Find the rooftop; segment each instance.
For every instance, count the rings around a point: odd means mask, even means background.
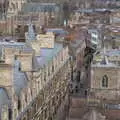
[[[107,56],[120,56],[120,50],[118,49],[113,49],[115,50],[111,50],[107,52],[106,53]]]
[[[107,51],[106,51],[105,55],[108,57],[114,56],[118,56],[119,58],[120,54],[120,49],[112,49]],[[103,53],[104,52],[100,52],[100,53],[94,56],[94,60],[99,61],[102,59]]]
[[[105,52],[100,52],[100,53],[95,55],[94,58],[93,62],[92,67],[104,67],[108,68],[109,67],[116,68],[120,68],[120,67],[115,64],[114,64],[110,62],[109,63],[108,57],[112,56],[116,56],[114,57],[119,56],[120,56],[120,50],[115,49],[117,50],[112,49],[114,50],[107,51],[104,53]],[[94,64],[94,62],[95,62],[95,63]]]
[[[54,48],[41,48],[40,52],[40,56],[34,56],[33,62],[34,68],[34,69],[37,68],[37,70],[43,67],[44,67],[44,65],[48,64],[53,58],[57,56],[58,53],[62,50],[63,46],[63,45],[59,43],[55,43]],[[13,87],[17,96],[20,96],[22,90],[27,87],[28,81],[26,73],[19,70],[20,64],[19,60],[15,60],[14,63],[13,71],[14,69],[13,76]],[[3,105],[8,104],[9,98],[7,96],[7,91],[6,91],[0,87],[0,106]],[[17,45],[19,48],[19,44],[21,46],[25,46],[25,44],[23,43],[11,43],[1,42],[2,44],[0,45],[6,45],[5,47],[13,46],[11,47],[13,47]],[[5,64],[0,64],[0,65],[4,65]]]
[[[14,69],[13,76],[13,87],[15,91],[15,93],[18,97],[19,96],[22,89],[26,87],[27,83],[27,78],[24,72],[19,71],[20,64],[19,61],[15,60],[14,63],[13,71]],[[9,102],[10,102],[8,94],[6,89],[1,87],[0,88],[0,109],[1,109],[3,105],[8,105],[9,107]],[[0,65],[4,66],[2,65],[6,66],[10,66],[5,64],[0,64]]]
[[[54,44],[54,48],[41,48],[40,51],[40,55],[38,56],[34,56],[33,54],[33,70],[37,70],[42,68],[50,62],[52,62],[53,58],[57,57],[57,54],[59,54],[59,51],[60,53],[63,47],[63,44],[56,42]],[[12,67],[13,71],[13,87],[15,91],[15,94],[18,96],[20,96],[22,90],[26,88],[29,81],[28,82],[28,78],[26,72],[23,72],[19,70],[19,69],[21,65],[20,61],[18,60],[14,60],[14,65],[9,67]],[[0,54],[4,54],[5,53],[1,50],[4,48],[13,48],[17,49],[16,48],[28,53],[30,50],[30,52],[34,50],[28,45],[28,43],[21,42],[17,42],[13,40],[7,41],[3,41],[5,40],[1,41],[0,42]],[[9,99],[7,95],[8,93],[4,89],[0,87],[0,109],[2,108],[1,106],[5,104],[8,105]],[[34,6],[36,10],[38,8],[39,10],[39,5],[41,8],[41,4],[43,8],[46,8],[46,6],[50,6],[50,8],[56,4],[45,4],[33,3],[35,4],[27,3],[31,6]],[[31,39],[27,42],[30,42],[32,45],[31,40],[36,40],[34,39],[35,35],[34,37],[34,32],[31,24],[30,23],[28,33],[31,35],[30,33],[33,33],[33,36],[29,36],[30,38]],[[61,32],[64,33],[64,31],[61,31],[61,29],[54,29],[55,31],[57,30],[58,33],[58,30],[61,34]],[[1,64],[0,65],[5,65],[4,63],[3,63]],[[52,28],[51,30],[53,31]],[[6,67],[8,66],[6,66],[4,66]],[[32,10],[32,7],[31,8]]]
[[[97,12],[101,13],[108,12],[112,12],[114,10],[110,9],[107,9],[103,8],[99,9],[101,8],[97,9],[81,9],[75,10],[75,12],[79,12],[91,14],[92,13],[99,13]]]
[[[10,104],[9,103],[9,98],[7,93],[5,89],[4,88],[0,88],[0,108],[2,108],[2,106]]]
[[[59,43],[55,43],[53,50],[52,48],[41,48],[40,52],[40,56],[38,56],[36,57],[39,67],[42,67],[50,62],[53,58],[57,56],[58,53],[62,50],[63,46],[63,45]]]
[[[24,13],[35,12],[48,12],[52,11],[55,12],[59,11],[59,6],[57,4],[53,3],[39,3],[33,2],[31,3],[25,3],[25,4],[22,9],[22,10]]]
[[[104,64],[99,63],[95,64],[92,64],[92,67],[103,68],[120,68],[120,67],[116,65],[111,63],[108,64]]]
[[[22,89],[25,88],[26,88],[28,82],[27,79],[26,73],[24,72],[19,71],[20,63],[17,59],[14,63],[14,73],[13,74],[14,78],[13,76],[14,80],[14,87],[16,95],[19,96],[21,92]]]

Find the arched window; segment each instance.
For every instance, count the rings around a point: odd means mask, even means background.
[[[46,81],[46,70],[44,73],[44,81]]]
[[[48,76],[50,76],[50,65],[48,65]]]
[[[52,65],[52,72],[54,72],[54,65]]]
[[[102,79],[102,87],[108,87],[108,76],[106,75],[104,75]]]
[[[21,108],[21,102],[19,97],[18,99],[18,108],[19,112]]]
[[[8,114],[9,120],[12,120],[12,111],[9,107],[8,112]]]
[[[27,94],[25,94],[25,101],[27,104]]]

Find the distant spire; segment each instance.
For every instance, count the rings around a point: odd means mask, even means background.
[[[34,41],[36,39],[35,32],[33,27],[33,23],[32,25],[31,20],[28,25],[28,28],[27,41],[31,42],[29,41]]]
[[[106,52],[106,48],[104,46],[103,57],[103,61],[102,59],[101,64],[109,64],[108,57],[107,59]]]

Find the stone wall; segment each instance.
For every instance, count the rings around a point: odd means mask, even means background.
[[[120,95],[120,70],[119,68],[107,67],[94,67],[93,69],[92,67],[91,74],[91,79],[90,86],[91,92],[93,92],[97,98],[113,99],[117,99],[117,96],[119,99]],[[104,86],[103,88],[102,84],[102,80],[104,75],[107,75],[108,79],[108,86],[106,87]]]

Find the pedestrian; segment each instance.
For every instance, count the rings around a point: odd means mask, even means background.
[[[85,90],[85,97],[87,97],[87,90]]]
[[[75,87],[75,92],[78,93],[78,86]]]

